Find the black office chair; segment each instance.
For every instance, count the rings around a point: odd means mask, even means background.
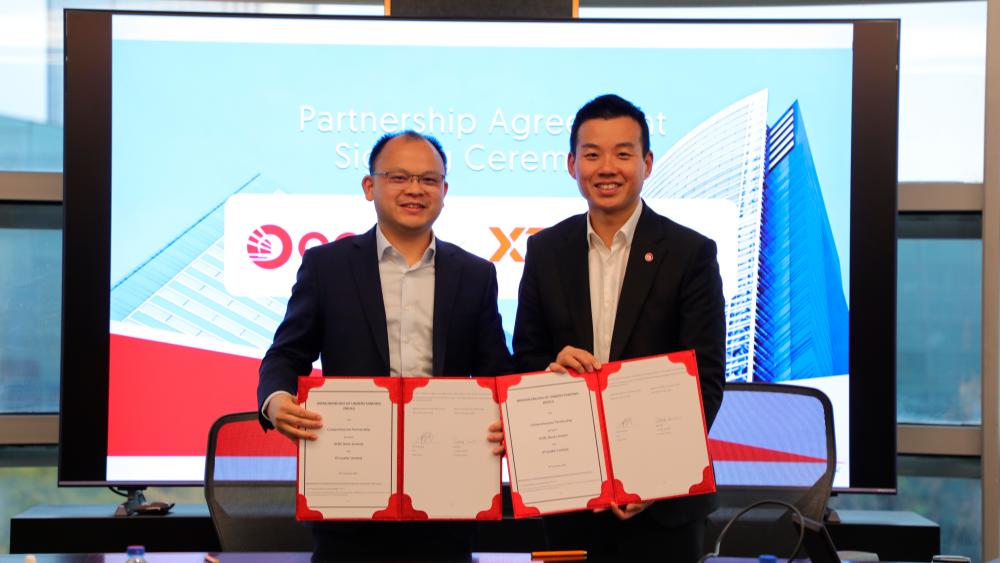
[[[807,518],[820,522],[824,521],[836,468],[836,455],[832,404],[823,392],[810,387],[762,383],[729,383],[726,387],[723,402],[710,434],[710,444],[719,491],[720,508],[708,518],[705,541],[706,553],[713,551],[719,534],[727,523],[744,508],[760,500],[779,500],[793,505]],[[743,515],[730,527],[722,541],[720,555],[754,557],[762,553],[771,553],[784,557],[790,555],[798,540],[797,530],[792,521],[792,511],[778,505],[758,507]],[[726,482],[750,483],[750,485],[726,486]]]
[[[285,437],[274,431],[265,433],[260,426],[255,411],[223,415],[212,425],[209,435],[205,469],[205,496],[223,551],[270,552],[313,551],[313,540],[309,529],[295,519],[296,480],[296,454],[294,445]]]

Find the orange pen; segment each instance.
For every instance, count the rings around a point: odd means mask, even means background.
[[[535,551],[531,552],[531,559],[545,559],[549,560],[558,559],[567,559],[576,558],[585,559],[587,555],[587,551],[583,550],[556,550],[552,551]]]

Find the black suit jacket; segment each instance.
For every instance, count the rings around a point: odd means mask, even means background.
[[[724,384],[725,344],[724,297],[714,241],[657,213],[644,204],[632,242],[613,330],[610,353],[610,361],[655,355],[689,349],[696,351],[706,421],[710,427],[721,404]],[[571,217],[530,237],[520,289],[513,344],[518,371],[535,371],[545,369],[563,347],[568,345],[594,352],[588,265],[587,215]],[[707,515],[717,504],[713,494],[656,502],[647,510],[664,525],[676,525]]]
[[[259,371],[258,414],[266,398],[279,389],[295,394],[298,376],[309,374],[316,358],[321,356],[324,375],[357,376],[385,376],[389,374],[388,338],[377,256],[375,227],[366,233],[311,248],[304,255],[283,321],[278,328],[272,345],[263,358]],[[436,243],[432,351],[432,374],[438,376],[496,375],[510,373],[512,365],[497,306],[497,282],[494,264],[439,239]],[[271,424],[261,416],[261,424],[270,429]]]

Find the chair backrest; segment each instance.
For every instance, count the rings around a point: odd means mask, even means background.
[[[205,496],[223,551],[313,551],[313,541],[309,528],[295,520],[296,474],[296,451],[293,443],[277,432],[266,432],[260,427],[255,411],[223,415],[212,426],[209,433],[205,467]]]
[[[760,500],[780,500],[796,506],[806,517],[822,522],[830,495],[836,469],[836,450],[832,404],[826,394],[816,388],[794,385],[763,383],[729,383],[726,387],[723,402],[710,434],[710,448],[713,457],[721,508],[713,517],[709,527],[724,523],[740,509]],[[781,507],[767,508],[761,507],[742,517],[747,523],[730,529],[722,546],[725,554],[775,552],[795,538],[789,512]]]

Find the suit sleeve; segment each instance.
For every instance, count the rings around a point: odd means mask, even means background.
[[[486,375],[491,376],[508,374],[513,372],[513,363],[502,326],[502,319],[498,309],[498,285],[495,267],[491,262],[488,266],[487,278],[481,302],[479,308],[478,336],[476,340],[479,348],[476,352],[475,367],[472,375]]]
[[[523,272],[519,287],[518,304],[513,338],[514,358],[518,372],[544,371],[557,355],[553,351],[552,335],[547,325],[541,300],[541,292],[539,274],[540,251],[535,237],[529,237]]]
[[[260,415],[264,401],[274,392],[283,390],[295,395],[297,391],[297,378],[301,375],[308,375],[312,369],[312,364],[318,357],[321,344],[321,285],[316,282],[315,254],[307,250],[297,274],[297,280],[288,303],[284,319],[276,330],[273,343],[266,353],[260,365],[257,394],[259,419],[265,429],[272,428],[272,424]]]
[[[681,325],[678,332],[683,349],[692,349],[696,351],[702,397],[707,425],[709,430],[721,405],[725,379],[725,305],[714,240],[706,239],[703,245],[693,254],[681,288],[681,304],[680,309]]]
[[[722,293],[722,278],[719,274],[719,263],[717,259],[715,242],[708,239],[692,255],[681,286],[680,321],[679,334],[682,349],[694,349],[698,362],[698,373],[701,386],[701,395],[705,408],[705,420],[710,430],[722,403],[722,393],[725,386],[726,346],[726,336],[725,299]]]

